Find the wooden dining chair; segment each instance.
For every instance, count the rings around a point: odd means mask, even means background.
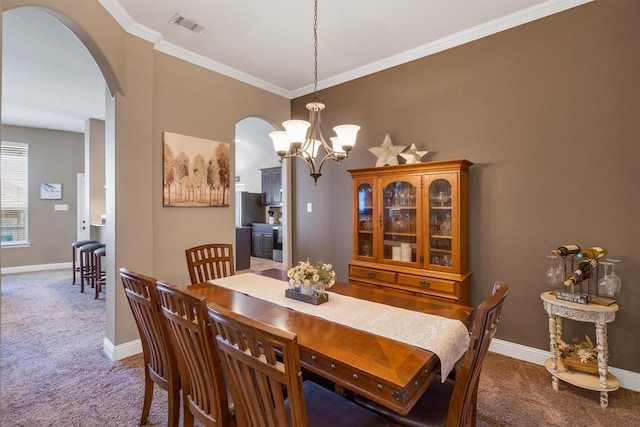
[[[364,427],[387,426],[385,419],[361,407],[341,396],[308,380],[303,382],[297,338],[294,333],[276,328],[238,314],[219,306],[210,309],[209,314],[217,348],[235,405],[238,426],[284,426],[303,427],[307,426],[330,427],[348,426],[353,427]]]
[[[190,248],[185,250],[190,277],[192,284],[199,283],[218,278],[230,276],[235,274],[235,269],[233,251],[233,245],[229,244],[206,244]]]
[[[162,313],[166,319],[171,338],[181,363],[184,410],[184,427],[192,427],[196,419],[206,427],[235,425],[235,420],[232,416],[221,366],[209,324],[205,299],[194,297],[175,285],[158,281],[156,286]]]
[[[154,383],[168,392],[168,426],[178,426],[180,409],[180,379],[178,362],[170,342],[165,320],[160,313],[154,278],[139,274],[124,268],[119,269],[124,287],[139,333],[143,350],[145,385],[143,409],[140,425],[146,425],[152,402]]]
[[[492,294],[477,307],[471,333],[469,348],[462,360],[460,370],[455,381],[449,378],[443,384],[438,377],[417,402],[409,414],[403,416],[379,405],[359,395],[355,396],[355,401],[362,406],[383,416],[390,421],[391,426],[422,427],[464,427],[476,425],[476,410],[478,386],[482,365],[492,339],[496,332],[503,304],[508,292],[508,285],[501,282],[495,282]]]

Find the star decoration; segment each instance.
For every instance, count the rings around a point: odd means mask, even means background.
[[[376,166],[377,167],[388,165],[398,165],[398,154],[405,150],[406,146],[394,146],[388,134],[386,134],[383,142],[380,147],[376,147],[368,148],[369,151],[377,157]]]
[[[422,158],[429,152],[427,151],[418,151],[414,143],[412,143],[410,147],[404,152],[399,154],[400,156],[404,158],[407,164],[421,163]]]

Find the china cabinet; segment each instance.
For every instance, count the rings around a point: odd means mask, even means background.
[[[469,305],[469,278],[471,273],[468,269],[468,171],[472,163],[466,160],[455,160],[351,170],[353,182],[353,260],[349,262],[349,278],[350,282],[398,289],[426,296],[438,298],[465,305]]]

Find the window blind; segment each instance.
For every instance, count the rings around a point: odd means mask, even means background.
[[[1,211],[1,234],[3,246],[14,244],[24,243],[28,242],[28,144],[2,141],[0,156],[0,183],[1,197],[0,201]]]

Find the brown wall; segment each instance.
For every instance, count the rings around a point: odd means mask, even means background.
[[[419,149],[431,151],[425,160],[467,159],[475,163],[470,172],[470,237],[471,299],[474,306],[489,294],[493,283],[500,279],[511,286],[497,338],[544,350],[548,349],[548,324],[539,295],[548,288],[542,277],[549,263],[545,257],[555,246],[574,242],[583,246],[602,245],[608,248],[612,258],[622,259],[617,271],[623,282],[622,292],[616,295],[620,308],[616,321],[609,326],[610,364],[615,367],[640,372],[640,340],[634,331],[640,322],[640,289],[635,282],[640,273],[640,256],[636,246],[640,240],[640,199],[638,195],[640,146],[640,3],[635,1],[597,1],[450,50],[319,92],[320,100],[327,105],[322,115],[326,130],[340,123],[359,123],[362,127],[357,147],[341,167],[329,165],[315,187],[304,166],[297,165],[296,190],[295,259],[311,258],[334,262],[340,279],[347,279],[346,263],[351,259],[351,181],[347,169],[374,166],[376,158],[365,149],[381,144],[386,132],[398,146],[414,143]],[[292,115],[296,118],[306,117],[307,95],[292,102]],[[568,338],[579,333],[575,324],[565,322]],[[313,202],[313,213],[305,213],[306,202]],[[593,326],[583,329],[594,338]]]

